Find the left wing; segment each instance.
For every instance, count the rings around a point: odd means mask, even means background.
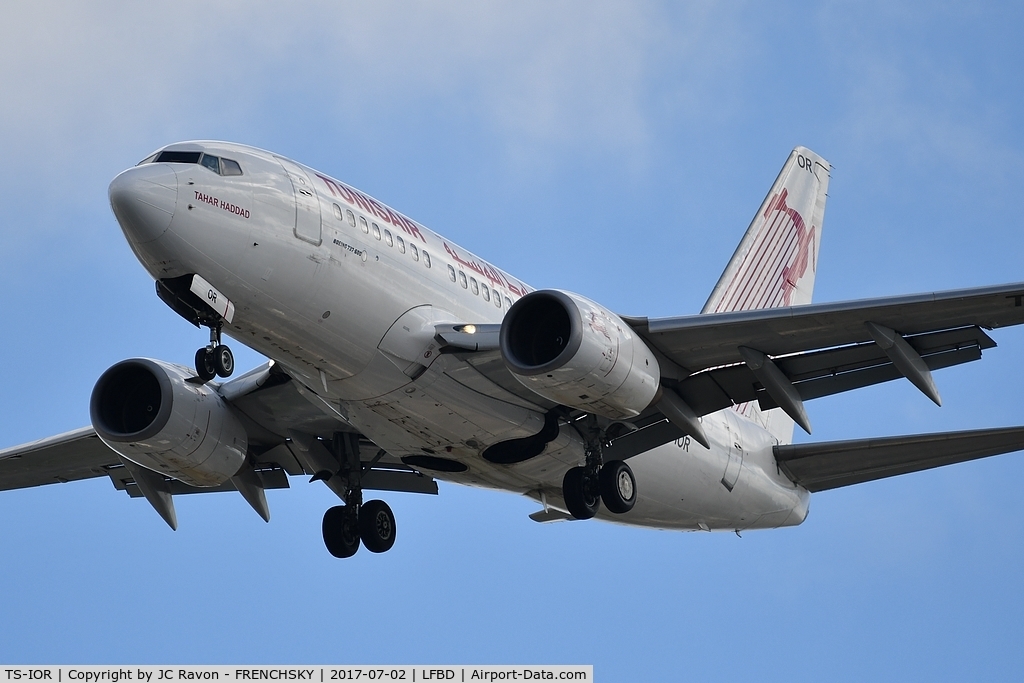
[[[351,432],[352,428],[326,403],[271,362],[219,386],[217,390],[244,424],[249,437],[249,453],[256,486],[263,489],[289,488],[288,475],[316,475],[341,497],[345,495],[343,477],[324,476],[339,470],[340,465],[329,444],[337,432]],[[123,490],[132,497],[147,497],[145,482],[140,487],[136,474],[159,478],[154,486],[170,495],[241,490],[233,478],[220,486],[197,488],[126,463],[101,441],[91,426],[0,451],[0,491],[107,476],[117,490]],[[414,470],[389,454],[380,452],[374,444],[359,436],[367,461],[364,465],[362,488],[436,494],[438,489],[435,480]],[[174,529],[173,505],[166,505],[171,512],[150,501]]]
[[[85,479],[107,475],[110,470],[122,467],[117,455],[98,438],[91,426],[0,451],[0,490],[9,490]]]

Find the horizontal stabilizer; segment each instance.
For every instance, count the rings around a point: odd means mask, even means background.
[[[1024,427],[1005,428],[830,442],[775,446],[774,451],[778,464],[791,480],[812,492],[827,490],[1024,449]]]

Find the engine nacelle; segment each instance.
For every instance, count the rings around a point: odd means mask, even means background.
[[[90,410],[93,426],[102,441],[121,456],[141,466],[197,487],[219,486],[237,473],[246,460],[247,434],[238,419],[217,392],[210,386],[187,381],[196,375],[190,369],[150,359],[132,359],[117,363],[102,374],[92,392]]]
[[[500,334],[500,348],[507,367],[520,382],[532,391],[549,400],[613,419],[623,419],[637,416],[653,402],[660,386],[660,368],[656,358],[647,346],[621,318],[598,304],[576,294],[555,290],[539,290],[526,295],[513,305],[503,321]]]

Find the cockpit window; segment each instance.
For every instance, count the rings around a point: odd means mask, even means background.
[[[162,151],[156,159],[156,163],[177,163],[198,164],[201,156],[202,152],[172,151]]]
[[[237,162],[233,160],[222,158],[221,161],[221,173],[225,176],[242,176],[242,170]]]
[[[149,163],[154,162],[157,157],[160,153],[154,153],[148,157],[138,163],[137,166],[140,166]]]
[[[151,161],[157,163],[175,163],[200,164],[214,172],[226,176],[238,176],[243,175],[242,169],[236,161],[198,152],[166,150],[152,156],[140,163],[146,163]]]
[[[201,160],[201,164],[216,173],[220,174],[220,158],[207,154],[203,154]]]

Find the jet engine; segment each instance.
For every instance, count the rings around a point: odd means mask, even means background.
[[[527,294],[513,305],[503,321],[500,332],[500,348],[506,366],[518,381],[537,394],[552,401],[612,419],[625,419],[637,416],[654,401],[660,385],[660,367],[652,351],[621,318],[598,304],[576,294],[555,290],[541,290]]]
[[[219,394],[209,385],[190,381],[196,374],[188,368],[148,359],[131,359],[117,363],[102,374],[92,392],[90,410],[93,426],[102,441],[121,456],[141,466],[196,487],[219,486],[237,473],[246,460],[247,435],[242,425]]]

